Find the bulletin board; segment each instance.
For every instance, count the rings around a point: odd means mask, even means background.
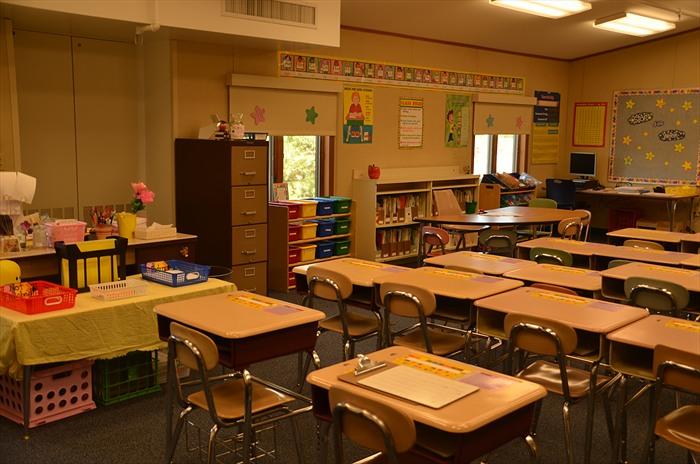
[[[646,90],[629,90],[615,92],[613,106],[611,156],[609,166],[609,180],[629,182],[669,184],[695,184],[700,181],[700,87],[690,89]]]

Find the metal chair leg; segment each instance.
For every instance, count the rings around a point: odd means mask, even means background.
[[[624,437],[623,437],[625,417],[625,404],[627,400],[627,377],[623,375],[620,380],[616,418],[615,425],[615,432],[613,446],[612,458],[611,460],[612,464],[618,464],[620,457],[621,449],[624,445],[623,444]]]
[[[523,438],[525,442],[528,447],[528,451],[530,455],[530,460],[532,464],[536,464],[539,463],[539,455],[537,445],[533,435],[529,435]]]
[[[207,464],[213,464],[216,458],[215,453],[215,442],[219,429],[218,425],[214,424],[210,431],[207,452]]]
[[[534,405],[533,419],[530,432],[530,436],[535,437],[536,435],[536,431],[540,416],[542,407],[542,400],[540,400]]]
[[[170,440],[166,449],[165,462],[166,464],[170,464],[172,462],[177,446],[182,429],[184,425],[186,416],[193,410],[192,406],[188,406],[187,408],[181,411],[176,424],[175,429],[170,436]],[[170,435],[170,430],[168,432]]]
[[[595,414],[595,406],[596,384],[598,365],[594,364],[591,369],[589,384],[589,393],[587,401],[587,410],[585,436],[584,459],[584,464],[589,464],[591,457],[593,426]]]
[[[351,350],[350,344],[350,340],[343,340],[343,360],[346,361],[352,358],[350,354]]]
[[[562,408],[564,425],[565,442],[565,446],[567,459],[567,464],[574,464],[573,455],[573,451],[572,434],[570,412],[570,405],[568,401],[564,401]]]
[[[326,464],[328,460],[328,446],[330,427],[330,423],[323,421],[318,420],[317,423],[318,449],[319,454],[318,459],[319,464]]]
[[[300,442],[299,430],[297,424],[296,417],[291,416],[290,419],[292,430],[292,435],[294,443],[297,456],[297,460],[298,464],[303,464]]]

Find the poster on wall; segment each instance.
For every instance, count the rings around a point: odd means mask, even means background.
[[[463,147],[467,147],[471,136],[471,120],[470,116],[471,112],[471,97],[467,95],[451,95],[446,95],[445,118],[445,146],[450,148]]]
[[[374,109],[373,90],[368,88],[346,87],[343,92],[344,109],[343,142],[347,144],[367,144],[372,143],[373,131],[373,115]]]
[[[690,89],[644,90],[615,91],[613,106],[611,155],[609,166],[609,180],[629,182],[691,185],[700,182],[700,88]]]
[[[537,101],[533,111],[533,120],[531,150],[531,164],[555,164],[558,162],[559,152],[560,130],[559,124],[560,118],[560,94],[557,92],[539,91],[535,91],[534,94]]]
[[[423,99],[415,98],[399,98],[399,148],[419,148],[423,146]]]
[[[605,137],[607,106],[607,102],[575,102],[574,107],[572,145],[579,147],[603,147],[605,144]]]

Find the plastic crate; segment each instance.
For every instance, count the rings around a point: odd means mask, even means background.
[[[320,259],[327,258],[333,256],[334,248],[335,244],[331,241],[322,241],[317,243],[315,255],[316,259]]]
[[[315,238],[317,234],[317,230],[318,224],[314,222],[306,222],[301,225],[301,235],[300,239],[305,240]]]
[[[34,281],[30,283],[18,283],[3,286],[0,292],[0,306],[6,307],[27,314],[35,314],[64,309],[71,308],[75,305],[75,298],[77,290],[65,287],[45,281]],[[26,286],[28,284],[32,286],[34,290],[32,296],[15,296],[13,288],[18,285]]]
[[[350,246],[351,242],[348,238],[348,240],[336,240],[334,243],[334,255],[336,256],[345,255],[349,253],[350,251]]]
[[[74,221],[59,221],[46,223],[48,242],[50,248],[56,242],[61,241],[68,243],[83,242],[86,231],[86,222],[72,220]]]
[[[334,201],[328,198],[320,197],[315,197],[308,199],[317,202],[316,209],[316,215],[320,216],[333,214],[333,207]]]
[[[341,214],[350,213],[351,207],[351,198],[339,196],[330,196],[329,199],[333,201],[333,214]]]
[[[133,351],[123,356],[105,360],[97,360],[94,364],[93,380],[95,401],[100,405],[109,405],[129,399],[160,391],[158,380],[158,350],[154,351]]]
[[[34,370],[30,380],[30,398],[29,427],[31,428],[85,412],[95,408],[92,392],[92,374],[91,367],[93,362],[89,360],[80,360],[41,370]],[[23,424],[22,387],[23,383],[7,376],[0,376],[0,415],[5,417],[19,424]]]
[[[300,210],[300,204],[289,201],[280,201],[276,202],[271,202],[268,204],[272,205],[285,206],[288,210],[288,219],[295,219],[299,218]]]
[[[323,219],[321,220],[317,220],[311,221],[318,224],[318,227],[316,231],[316,237],[322,237],[329,236],[334,234],[334,227],[335,219]]]
[[[146,281],[133,279],[119,281],[102,283],[89,285],[90,289],[90,293],[92,297],[105,301],[111,301],[139,296],[145,295],[147,293],[148,285]]]
[[[288,253],[288,264],[292,264],[297,263],[301,261],[301,250],[299,247],[293,246],[289,246]]]
[[[334,227],[334,235],[341,235],[350,233],[350,229],[351,221],[348,219],[340,219],[340,218],[335,220]]]
[[[166,262],[171,270],[178,270],[183,272],[175,273],[149,268],[148,264],[141,264],[140,267],[143,279],[152,281],[174,287],[184,286],[207,281],[210,270],[210,266],[204,266],[177,260],[168,260]]]
[[[288,228],[288,241],[291,242],[298,241],[296,240],[301,240],[301,226],[297,224],[290,224]]]
[[[313,261],[315,258],[315,254],[316,244],[312,244],[299,247],[300,251],[300,262]]]
[[[294,200],[292,203],[298,204],[300,209],[298,217],[303,218],[316,216],[317,202],[312,200]]]

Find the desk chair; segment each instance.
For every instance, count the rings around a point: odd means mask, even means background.
[[[664,246],[656,242],[646,240],[628,239],[623,242],[623,246],[640,248],[652,250],[664,250]]]
[[[221,428],[236,427],[243,436],[243,447],[244,461],[248,462],[251,449],[256,443],[255,435],[256,429],[285,418],[293,419],[294,415],[288,407],[298,396],[279,387],[274,389],[269,385],[250,376],[247,370],[211,377],[208,373],[218,366],[219,358],[217,346],[211,338],[201,332],[171,321],[168,345],[168,400],[172,399],[172,394],[176,393],[176,400],[183,410],[179,414],[173,433],[168,420],[166,447],[166,462],[171,463],[186,416],[197,408],[208,412],[213,425],[210,431],[207,452],[207,463],[216,462],[215,444],[217,435]],[[192,382],[181,382],[176,373],[176,360],[198,374],[199,379]],[[293,434],[297,448],[297,460],[301,462],[296,425],[292,420]],[[196,385],[202,388],[185,396],[182,386]]]
[[[585,447],[585,462],[589,463],[595,403],[595,395],[611,378],[598,374],[598,362],[593,362],[590,372],[566,365],[566,356],[574,352],[579,341],[576,332],[572,327],[557,321],[513,313],[505,315],[504,330],[509,339],[509,348],[511,371],[519,378],[540,384],[550,392],[562,396],[564,400],[562,407],[567,463],[574,464],[570,410],[571,405],[587,398],[587,409]],[[513,369],[515,348],[520,349],[521,368]],[[554,362],[539,359],[527,364],[528,354],[544,357],[554,358]],[[532,436],[534,435],[542,403],[538,403],[533,424]],[[603,396],[607,410],[607,397]]]
[[[696,395],[700,395],[700,355],[681,351],[662,345],[657,345],[654,349],[653,364],[657,377],[651,396],[651,407],[649,420],[647,462],[653,464],[655,459],[655,442],[658,437],[685,448],[688,450],[688,463],[695,462],[690,453],[700,453],[700,405],[688,405],[679,407],[658,420],[658,410],[662,389],[666,387]]]
[[[561,238],[571,240],[580,238],[581,228],[582,230],[581,221],[579,218],[568,218],[560,221],[557,227],[557,231]]]
[[[466,353],[468,332],[457,328],[439,325],[428,322],[427,318],[434,317],[436,310],[436,297],[430,290],[410,285],[403,284],[398,281],[382,283],[380,287],[381,300],[384,306],[384,332],[387,346],[399,345],[441,356],[447,356],[462,352]],[[419,322],[408,328],[395,332],[391,332],[390,325],[391,314],[404,317],[418,319]]]
[[[126,251],[128,240],[122,237],[110,237],[106,239],[67,244],[61,241],[55,243],[54,246],[58,260],[61,277],[62,285],[76,289],[80,292],[89,291],[89,285],[98,283],[111,282],[118,280],[124,280],[126,276]]]
[[[583,209],[577,209],[573,211],[579,213],[584,213],[585,215],[580,219],[581,223],[581,228],[577,240],[582,241],[588,241],[590,230],[590,226],[592,215],[590,211]]]
[[[576,188],[573,180],[567,179],[546,179],[546,189],[547,199],[555,200],[559,209],[573,209],[575,204],[575,198]]]
[[[463,210],[451,189],[433,190],[433,197],[435,204],[436,214],[443,215],[462,214]],[[466,249],[466,241],[465,234],[476,233],[482,230],[488,229],[489,226],[452,225],[444,225],[443,228],[449,232],[459,235],[455,250]]]
[[[21,281],[21,271],[20,267],[16,262],[9,260],[0,260],[0,286],[9,284],[13,283],[17,283]]]
[[[424,246],[423,255],[426,256],[436,256],[432,249],[439,246],[440,254],[445,255],[445,247],[449,242],[449,233],[444,229],[439,227],[425,226],[422,228],[423,248]],[[424,249],[427,245],[427,250]]]
[[[380,331],[382,327],[381,318],[377,312],[369,311],[357,312],[349,310],[345,303],[352,293],[353,286],[349,278],[339,272],[326,269],[320,269],[315,266],[310,266],[307,271],[308,292],[303,301],[303,305],[313,308],[313,299],[315,298],[336,303],[338,310],[338,314],[329,317],[319,322],[317,336],[326,331],[333,332],[342,335],[343,349],[343,360],[353,359],[356,342],[377,336],[377,350],[381,347]],[[308,370],[308,361],[304,371]]]
[[[479,245],[481,250],[489,254],[493,254],[498,255],[512,257],[514,252],[515,244],[517,240],[517,233],[513,230],[507,230],[501,229],[497,230],[489,229],[479,233]]]
[[[573,256],[568,252],[563,250],[553,249],[542,247],[535,247],[530,250],[529,260],[535,261],[539,264],[545,263],[546,264],[554,264],[566,266],[572,266],[573,262]]]
[[[533,283],[530,287],[556,292],[573,296],[578,296],[577,292],[571,289],[564,287],[556,285],[544,283]]]
[[[541,225],[539,226],[533,226],[526,229],[518,230],[517,231],[520,236],[535,238],[542,236],[551,236],[553,232],[553,227],[550,225]],[[528,207],[545,208],[551,208],[556,209],[558,205],[556,201],[548,198],[534,198],[528,201]]]
[[[609,260],[607,268],[610,269],[619,266],[635,262],[633,261],[622,259],[614,259],[610,261]]]
[[[628,277],[624,283],[624,288],[626,297],[632,305],[644,308],[653,313],[665,313],[675,317],[679,317],[681,312],[686,308],[689,302],[689,293],[686,288],[673,282],[643,277]]]

